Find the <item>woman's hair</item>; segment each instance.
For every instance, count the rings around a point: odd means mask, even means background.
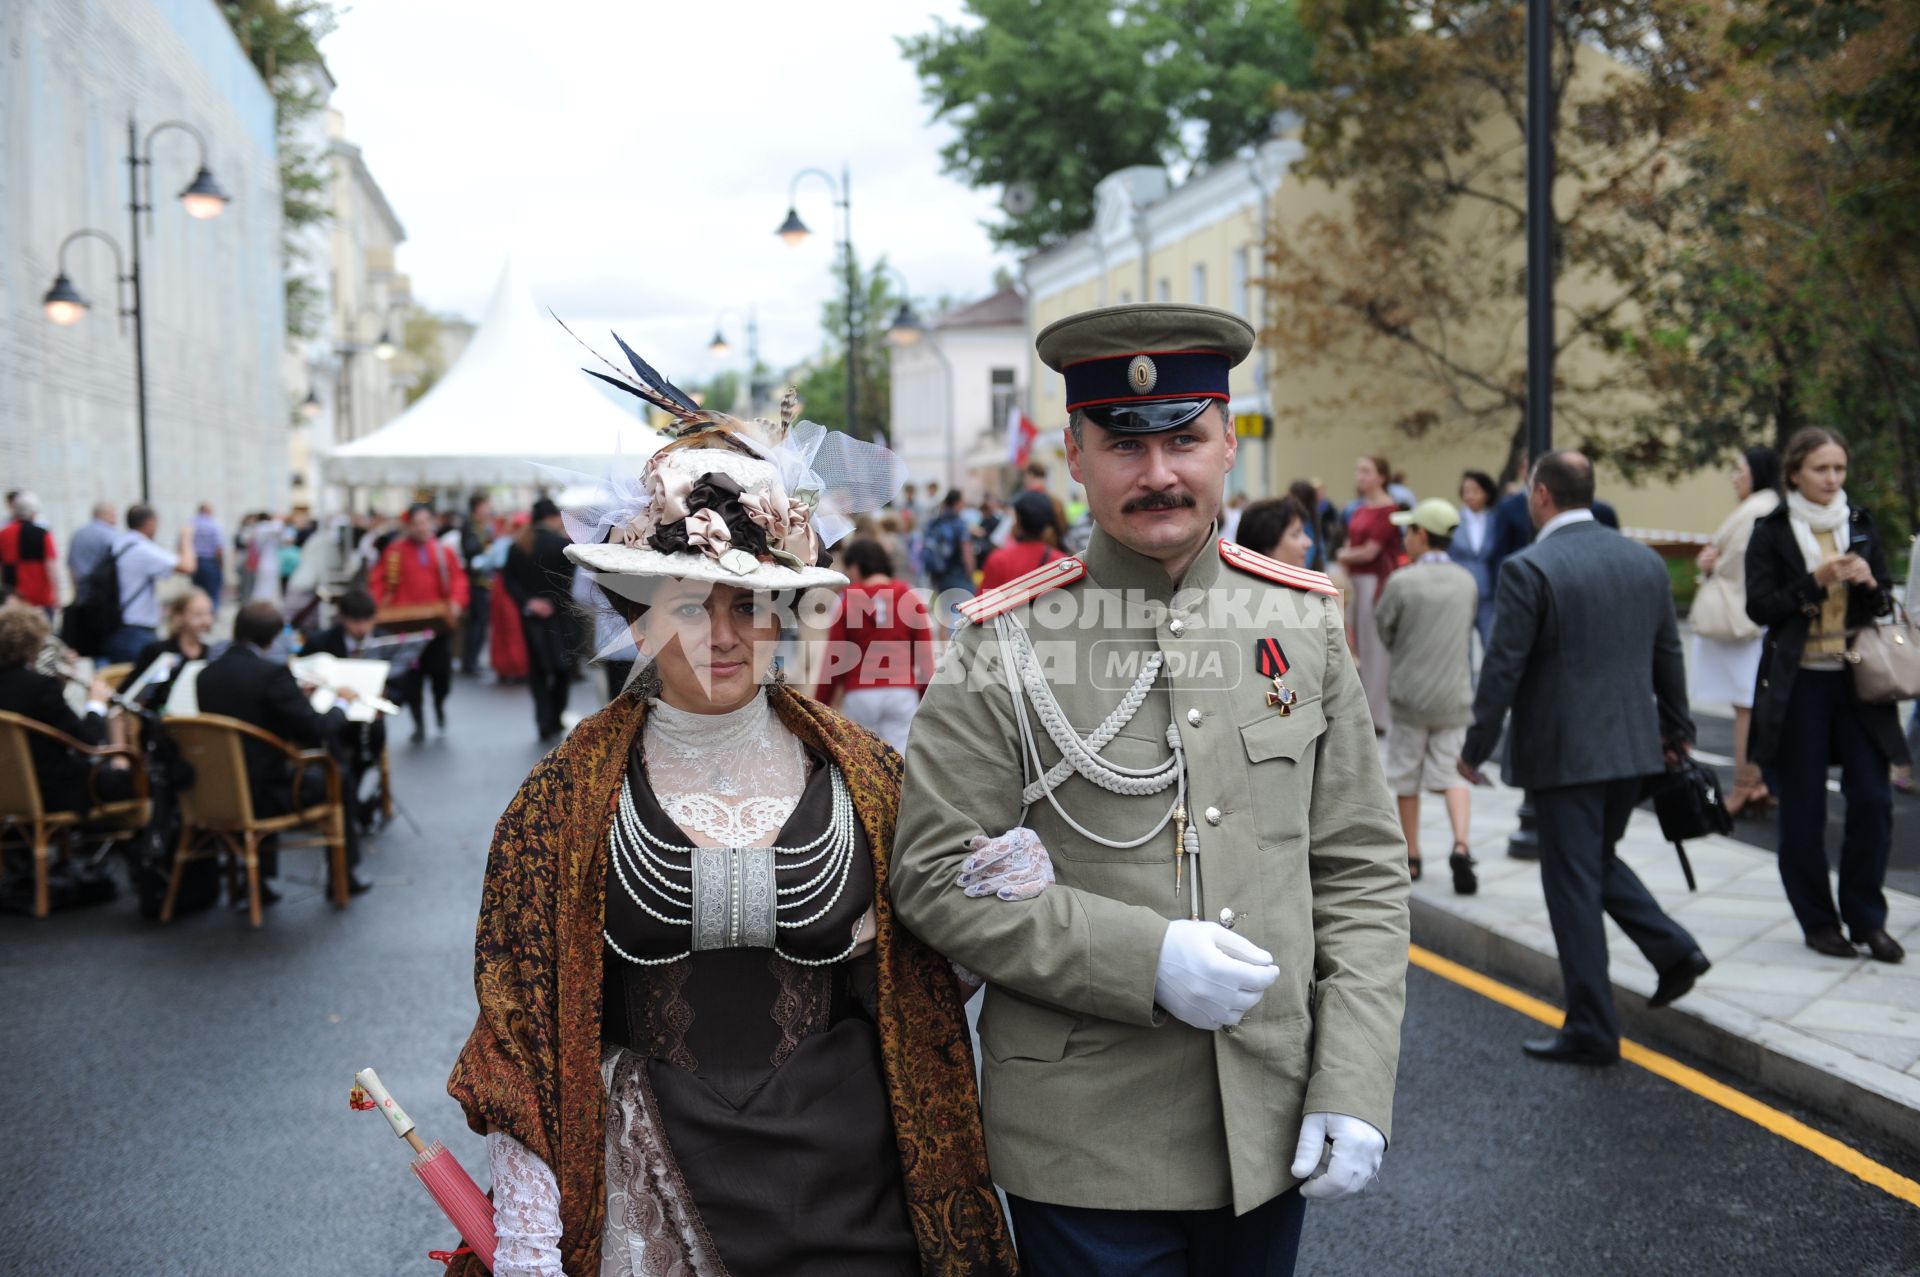
[[[1850,461],[1850,448],[1846,441],[1837,433],[1822,427],[1808,426],[1796,431],[1788,440],[1781,462],[1783,479],[1790,487],[1794,477],[1810,455],[1821,447],[1831,444],[1839,447]]]
[[[843,552],[843,563],[862,577],[894,574],[891,558],[883,544],[871,537],[861,536],[853,539]]]
[[[1468,470],[1462,473],[1461,483],[1471,482],[1480,488],[1486,499],[1486,504],[1490,507],[1499,500],[1499,490],[1496,482],[1491,475],[1479,470]]]
[[[1315,486],[1310,479],[1295,479],[1289,486],[1287,495],[1300,504],[1303,510],[1311,512],[1317,510],[1319,503]]]
[[[176,596],[165,607],[165,617],[169,634],[177,633],[187,610],[196,597],[205,599],[211,608],[211,599],[205,590],[198,587],[188,589]]]
[[[1753,492],[1779,491],[1782,480],[1781,456],[1771,448],[1762,446],[1744,449],[1743,454],[1751,476]]]
[[[45,615],[37,607],[16,603],[0,604],[0,669],[11,669],[29,665],[36,659],[50,632],[50,625]]]
[[[622,583],[620,589],[609,586],[609,576],[595,575],[594,586],[612,609],[629,627],[639,624],[649,610],[653,583],[643,578],[612,577]],[[635,590],[639,597],[634,597],[622,591]]]
[[[1241,515],[1236,531],[1238,543],[1259,554],[1272,556],[1290,527],[1297,521],[1305,523],[1307,519],[1306,509],[1292,496],[1259,500],[1247,506]]]
[[[1392,471],[1388,461],[1382,454],[1362,454],[1362,458],[1370,463],[1378,475],[1383,488],[1392,481]]]

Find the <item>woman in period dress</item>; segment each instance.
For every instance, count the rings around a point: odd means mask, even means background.
[[[1348,623],[1349,635],[1377,735],[1385,732],[1390,724],[1388,689],[1390,656],[1376,628],[1375,615],[1378,598],[1389,576],[1406,558],[1399,530],[1390,520],[1399,506],[1388,488],[1391,472],[1384,458],[1364,455],[1356,461],[1355,482],[1359,502],[1349,519],[1347,543],[1336,556],[1352,581],[1353,604]]]
[[[489,1144],[499,1245],[494,1275],[1012,1274],[1015,1259],[986,1168],[962,989],[950,965],[894,924],[884,884],[900,784],[900,758],[875,737],[784,685],[774,660],[784,612],[804,589],[845,583],[826,566],[826,542],[845,529],[844,507],[895,487],[840,463],[850,458],[891,469],[886,453],[802,422],[796,429],[705,413],[638,359],[622,385],[677,417],[676,437],[647,463],[641,482],[587,518],[568,512],[569,558],[589,572],[630,628],[642,662],[633,684],[539,764],[499,820],[488,864],[475,952],[480,1015],[448,1086]]]

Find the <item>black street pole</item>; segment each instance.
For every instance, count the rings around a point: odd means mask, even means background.
[[[1552,397],[1554,374],[1554,221],[1552,187],[1554,169],[1551,0],[1528,0],[1526,26],[1526,158],[1527,360],[1526,425],[1529,467],[1553,450]],[[1519,828],[1509,837],[1508,856],[1525,860],[1540,859],[1536,814],[1529,794],[1519,810]]]
[[[150,505],[149,437],[144,348],[144,331],[140,239],[140,215],[143,210],[140,197],[139,152],[137,125],[131,114],[128,121],[129,146],[127,155],[130,189],[130,263],[131,309],[135,360],[141,503]]]
[[[843,164],[840,206],[843,218],[844,235],[842,249],[845,256],[847,285],[847,431],[857,438],[862,437],[857,424],[857,370],[858,348],[857,299],[857,271],[851,236],[850,191],[850,169]]]

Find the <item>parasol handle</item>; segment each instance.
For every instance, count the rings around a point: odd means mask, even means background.
[[[358,1085],[367,1092],[380,1112],[390,1124],[396,1136],[406,1139],[416,1153],[425,1153],[426,1147],[416,1133],[414,1123],[388,1092],[373,1069],[369,1067],[356,1073],[355,1078]]]

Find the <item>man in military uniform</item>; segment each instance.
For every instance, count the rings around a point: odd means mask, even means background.
[[[1291,1273],[1305,1197],[1344,1197],[1373,1179],[1389,1132],[1408,941],[1405,850],[1331,583],[1218,538],[1217,517],[1236,445],[1226,410],[1228,371],[1249,353],[1255,333],[1239,317],[1211,308],[1160,304],[1103,308],[1057,321],[1038,336],[1039,357],[1067,379],[1069,469],[1085,489],[1097,529],[1083,557],[1056,561],[962,605],[965,620],[913,724],[890,885],[897,914],[910,929],[989,983],[980,1019],[987,1143],[995,1179],[1010,1196],[1025,1271],[1038,1274]]]

